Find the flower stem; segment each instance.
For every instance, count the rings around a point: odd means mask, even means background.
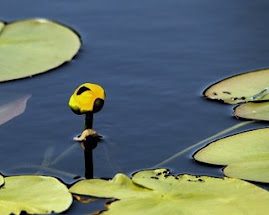
[[[89,136],[85,139],[87,140],[83,142],[84,148],[84,153],[85,171],[85,178],[88,179],[89,179],[93,178],[93,154],[92,152],[95,147],[95,143],[96,141],[93,136]],[[93,113],[91,112],[87,113],[86,112],[85,120],[84,129],[92,129],[93,125]]]
[[[92,129],[93,125],[93,113],[91,112],[89,112],[85,114],[85,119],[84,130],[87,129]]]

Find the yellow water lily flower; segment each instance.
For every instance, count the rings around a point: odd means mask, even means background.
[[[105,90],[100,86],[96,84],[88,83],[84,83],[77,88],[70,98],[69,103],[71,110],[77,114],[84,114],[88,112],[93,112],[93,113],[97,112],[101,110],[104,104],[105,94]]]

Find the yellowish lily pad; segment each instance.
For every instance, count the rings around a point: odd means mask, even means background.
[[[4,178],[1,174],[0,177],[0,188],[4,183]]]
[[[145,214],[149,215],[164,214],[168,215],[181,214],[204,215],[218,214],[219,215],[237,215],[250,214],[263,215],[269,208],[268,202],[269,200],[269,192],[247,182],[233,178],[216,178],[205,176],[182,175],[174,176],[170,174],[167,169],[157,169],[155,170],[149,170],[141,171],[133,175],[131,179],[122,174],[118,174],[111,180],[94,179],[82,180],[71,187],[70,191],[77,194],[119,199],[119,201],[115,201],[108,205],[108,210],[103,212],[103,214],[115,215],[128,214]]]
[[[73,193],[77,194],[94,196],[108,198],[117,198],[122,199],[120,198],[130,197],[130,198],[134,197],[139,193],[144,193],[146,194],[147,189],[138,186],[134,184],[132,180],[127,176],[123,174],[119,173],[111,180],[95,179],[86,180],[82,180],[73,185],[69,190]],[[104,194],[103,190],[99,188],[101,187],[106,188],[106,192]]]
[[[229,165],[224,169],[224,173],[225,175],[248,180],[252,181],[261,182],[268,182],[269,184],[269,159],[267,160],[248,161],[236,163],[233,163]]]
[[[30,19],[10,23],[8,24],[0,23],[0,57],[1,61],[0,66],[1,70],[0,75],[0,81],[7,81],[27,77],[48,71],[49,70],[57,67],[66,62],[71,60],[79,50],[81,44],[79,36],[74,31],[67,27],[52,21],[44,19]]]
[[[235,104],[244,102],[248,101],[259,100],[269,100],[269,95],[266,90],[269,85],[269,69],[263,69],[265,70],[260,70],[241,74],[227,78],[210,86],[209,88],[205,90],[204,94],[207,98],[215,100],[219,100],[231,104]]]
[[[0,33],[3,28],[4,26],[4,23],[2,22],[0,22]]]
[[[249,102],[244,104],[243,104],[236,107],[234,111],[234,115],[237,117],[248,119],[259,120],[269,121],[269,102],[261,102],[257,103],[253,102]]]
[[[194,155],[194,159],[198,161],[211,164],[222,165],[229,165],[224,171],[225,175],[232,177],[237,177],[243,179],[252,180],[269,183],[269,174],[265,174],[266,171],[269,172],[269,128],[262,128],[264,129],[259,129],[245,132],[230,136],[213,142],[204,148],[200,150]],[[249,168],[245,167],[249,165]]]
[[[68,209],[72,202],[72,197],[67,188],[67,187],[58,180],[56,178],[43,176],[13,176],[9,177],[6,177],[4,186],[0,190],[0,215],[13,214],[19,214],[23,211],[25,211],[29,214],[49,214],[53,212],[58,213],[62,212]]]

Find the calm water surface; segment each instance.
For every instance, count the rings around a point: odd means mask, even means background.
[[[74,60],[52,72],[27,79],[0,84],[1,92],[16,94],[33,94],[24,113],[0,127],[1,143],[1,163],[0,172],[7,175],[36,173],[35,168],[12,169],[24,165],[40,165],[48,148],[53,149],[52,160],[73,144],[72,138],[82,131],[84,117],[75,115],[68,109],[68,99],[76,87],[85,82],[98,83],[106,89],[107,97],[104,109],[95,115],[94,128],[104,136],[104,141],[94,150],[95,177],[112,177],[119,171],[128,174],[141,169],[153,166],[178,151],[239,122],[231,116],[232,112],[231,106],[210,102],[202,98],[201,93],[209,85],[225,77],[239,73],[269,67],[269,56],[268,1],[260,1],[240,0],[235,2],[230,0],[224,2],[189,0],[178,1],[174,0],[140,0],[134,1],[117,0],[37,1],[1,0],[0,19],[6,21],[36,17],[41,17],[56,20],[72,27],[80,33],[83,43],[81,50]],[[216,176],[222,176],[220,168],[204,166],[194,162],[190,157],[195,150],[165,166],[176,173],[206,174]],[[77,175],[84,175],[83,150],[77,146],[73,151],[56,164],[55,168]],[[103,201],[94,204],[86,205],[75,203],[67,214],[80,214],[95,211],[103,207]],[[44,172],[43,174],[54,175],[71,184],[74,179],[58,174]],[[268,124],[254,124],[242,129],[265,126]],[[6,101],[4,95],[1,101]]]

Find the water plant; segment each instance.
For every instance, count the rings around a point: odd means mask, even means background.
[[[225,103],[232,104],[238,104],[243,102],[254,101],[263,101],[269,99],[268,88],[269,69],[264,69],[243,73],[233,76],[226,78],[209,86],[203,93],[205,97],[209,99],[221,101]]]
[[[96,147],[99,137],[96,131],[92,129],[93,127],[93,114],[99,112],[102,108],[104,104],[105,92],[103,88],[96,84],[86,83],[79,86],[75,91],[70,98],[69,102],[69,106],[73,112],[80,115],[85,114],[84,130],[79,137],[73,139],[77,141],[82,141],[84,150],[85,168],[85,178],[93,178],[93,167],[92,150]]]
[[[70,189],[70,192],[82,195],[87,195],[105,198],[117,199],[119,201],[113,201],[107,204],[108,210],[100,214],[154,214],[165,214],[169,215],[178,214],[192,214],[207,215],[212,214],[227,215],[251,214],[261,215],[268,210],[269,193],[266,191],[250,183],[234,178],[217,178],[205,176],[198,176],[185,174],[174,176],[166,169],[156,169],[154,170],[143,170],[136,173],[130,178],[123,174],[117,174],[112,180],[96,179],[82,180],[73,185]]]
[[[269,145],[268,141],[269,137],[269,128],[263,128],[240,133],[230,136],[224,138],[213,142],[204,148],[200,150],[194,154],[194,159],[200,162],[211,164],[228,166],[223,169],[225,175],[229,176],[253,181],[269,183]]]
[[[96,84],[88,83],[84,83],[77,88],[71,96],[69,102],[69,106],[73,112],[79,115],[84,114],[85,114],[85,119],[84,130],[88,129],[92,129],[93,125],[93,114],[98,112],[103,108],[105,96],[105,92],[103,88],[100,86]],[[90,134],[95,133],[93,130]]]
[[[250,184],[235,178],[269,183],[268,141],[269,129],[265,128],[241,133],[224,138],[211,143],[201,150],[195,153],[194,157],[197,161],[219,165],[228,165],[224,170],[224,174],[233,178],[214,178],[206,176],[199,176],[181,175],[175,176],[171,175],[167,169],[143,170],[134,174],[131,179],[122,174],[118,174],[111,180],[96,179],[86,180],[82,180],[71,187],[70,191],[77,194],[116,199],[120,200],[108,204],[108,210],[103,212],[103,214],[134,214],[139,213],[156,214],[173,214],[177,213],[196,214],[245,214],[246,212],[250,214],[264,214],[264,210],[268,210],[268,192],[261,189],[266,200],[257,201],[249,197],[260,193],[253,190],[248,190]],[[234,104],[245,102],[235,109],[243,109],[245,114],[251,119],[258,119],[267,120],[268,114],[266,110],[268,90],[267,89],[268,83],[265,78],[269,75],[269,70],[261,70],[263,71],[252,72],[228,78],[213,85],[206,90],[204,94],[207,98]],[[193,148],[210,141],[235,129],[256,121],[247,121],[236,125],[193,145],[156,165],[155,167],[162,166]],[[239,89],[241,82],[246,83],[251,81],[252,86],[245,87]],[[239,195],[235,197],[235,192]]]
[[[218,214],[222,215],[231,214],[262,214],[269,209],[268,203],[269,195],[267,191],[253,184],[240,179],[269,183],[269,156],[268,145],[267,141],[269,132],[268,128],[244,132],[215,141],[196,153],[194,157],[197,161],[219,165],[225,165],[224,174],[229,177],[219,178],[187,174],[173,175],[165,168],[141,170],[130,177],[121,173],[116,174],[113,179],[93,179],[93,172],[92,151],[96,146],[100,136],[93,128],[93,115],[102,109],[106,95],[104,89],[96,84],[86,83],[79,86],[70,98],[69,105],[72,111],[79,115],[85,115],[85,121],[83,131],[79,137],[73,139],[81,142],[84,150],[85,166],[85,178],[73,184],[69,190],[66,185],[55,178],[37,175],[0,177],[0,214],[19,214],[23,212],[39,214],[60,213],[68,209],[72,203],[71,193],[78,195],[86,195],[113,199],[112,203],[108,204],[108,210],[102,212],[106,214]],[[1,67],[0,81],[7,81],[39,74],[57,67],[75,56],[81,45],[80,37],[71,29],[56,22],[44,19],[32,19],[9,23],[0,22],[0,47]],[[227,78],[209,87],[203,94],[206,98],[238,105],[235,109],[235,117],[253,120],[242,122],[187,148],[155,166],[156,167],[164,167],[172,160],[198,146],[209,142],[238,128],[259,120],[269,120],[269,115],[267,110],[269,95],[268,79],[269,75],[269,69],[265,69],[246,73]],[[64,174],[73,179],[75,175],[51,167],[67,154],[61,155],[52,161],[52,148],[49,148],[41,165],[32,165],[31,168],[38,168],[38,175],[43,170]],[[24,111],[29,95],[2,108],[4,110],[16,105],[22,107],[6,120],[2,119],[3,123]],[[10,55],[18,57],[11,60]],[[74,143],[66,152],[73,148]]]
[[[22,176],[12,176],[6,177],[0,176],[1,187],[0,192],[0,214],[4,215],[15,214],[21,214],[22,210],[28,214],[41,214],[60,213],[68,209],[72,203],[72,195],[68,192],[68,188],[56,178],[47,176],[25,175],[26,176],[20,175]]]

